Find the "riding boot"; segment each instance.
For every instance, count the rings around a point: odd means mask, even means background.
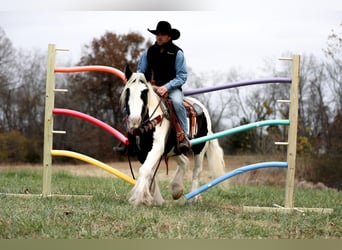
[[[189,140],[178,119],[177,114],[176,114],[171,100],[169,100],[169,107],[170,113],[171,125],[174,129],[176,133],[177,145],[176,144],[177,150],[177,151],[181,153],[185,153],[189,151],[191,148],[191,144]]]
[[[176,132],[177,142],[177,148],[180,153],[184,153],[188,152],[191,148],[191,144],[186,134],[182,128],[179,122],[177,120],[174,125],[173,125]]]
[[[190,140],[188,138],[185,134],[184,132],[183,140],[179,141],[178,142],[178,150],[182,153],[186,153],[190,150],[191,146]]]

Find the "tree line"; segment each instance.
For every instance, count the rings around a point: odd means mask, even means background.
[[[325,56],[321,59],[313,55],[301,55],[301,74],[299,108],[298,141],[298,154],[315,159],[316,176],[326,176],[325,182],[334,183],[341,178],[342,125],[342,23],[337,30],[332,30],[327,40],[326,48],[322,48]],[[47,54],[38,50],[28,51],[15,49],[4,31],[0,26],[0,162],[38,162],[42,160],[46,71]],[[239,88],[195,96],[208,107],[212,118],[214,132],[248,123],[268,119],[287,119],[289,105],[276,103],[278,99],[289,99],[289,86],[282,84],[268,84],[243,90]],[[91,72],[90,73],[56,74],[56,84],[58,88],[68,88],[68,93],[57,93],[55,97],[55,107],[73,109],[93,116],[118,129],[123,131],[123,118],[119,103],[119,98],[123,85],[122,80],[108,73]],[[123,155],[113,150],[120,142],[95,126],[71,117],[55,116],[54,125],[55,130],[67,130],[67,135],[54,135],[54,149],[66,149],[86,154],[104,161],[113,161],[123,159]],[[141,53],[152,43],[138,33],[118,34],[108,32],[85,45],[77,65],[103,65],[110,66],[123,70],[128,63],[135,71]],[[283,126],[271,126],[242,133],[221,139],[220,142],[226,154],[253,153],[268,153],[273,154],[284,151],[284,148],[274,146],[272,142],[286,140],[288,130]],[[208,72],[198,75],[190,69],[186,88],[196,88],[242,80],[253,79],[253,75],[245,73],[237,68],[231,68],[224,72]],[[265,58],[263,71],[270,76],[289,77],[291,73],[291,63],[283,63],[280,69],[273,60]],[[284,56],[291,56],[291,52],[285,52]]]

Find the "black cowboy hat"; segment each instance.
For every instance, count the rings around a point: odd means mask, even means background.
[[[155,30],[152,30],[148,29],[148,31],[155,35],[159,34],[158,33],[162,34],[166,34],[170,35],[172,40],[177,40],[180,36],[180,31],[176,29],[171,28],[171,26],[169,22],[165,21],[159,21]]]

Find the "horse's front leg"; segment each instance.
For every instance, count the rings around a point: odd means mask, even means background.
[[[139,170],[139,175],[136,183],[134,187],[129,194],[129,202],[134,206],[145,205],[149,206],[150,205],[162,205],[164,201],[160,193],[158,184],[157,179],[153,180],[153,170],[157,165],[161,156],[162,156],[164,149],[164,144],[160,144],[160,142],[154,144],[150,152],[149,152],[145,161],[142,165]],[[154,181],[154,182],[151,187],[151,181]]]

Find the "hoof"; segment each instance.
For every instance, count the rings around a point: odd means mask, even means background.
[[[182,198],[183,192],[183,187],[181,185],[177,184],[173,184],[171,188],[172,192],[170,193],[172,193],[172,197],[174,200],[178,200],[181,196]]]
[[[153,198],[150,193],[148,189],[140,190],[135,187],[134,187],[128,195],[128,199],[129,203],[135,207],[140,206],[148,206],[152,205]]]

